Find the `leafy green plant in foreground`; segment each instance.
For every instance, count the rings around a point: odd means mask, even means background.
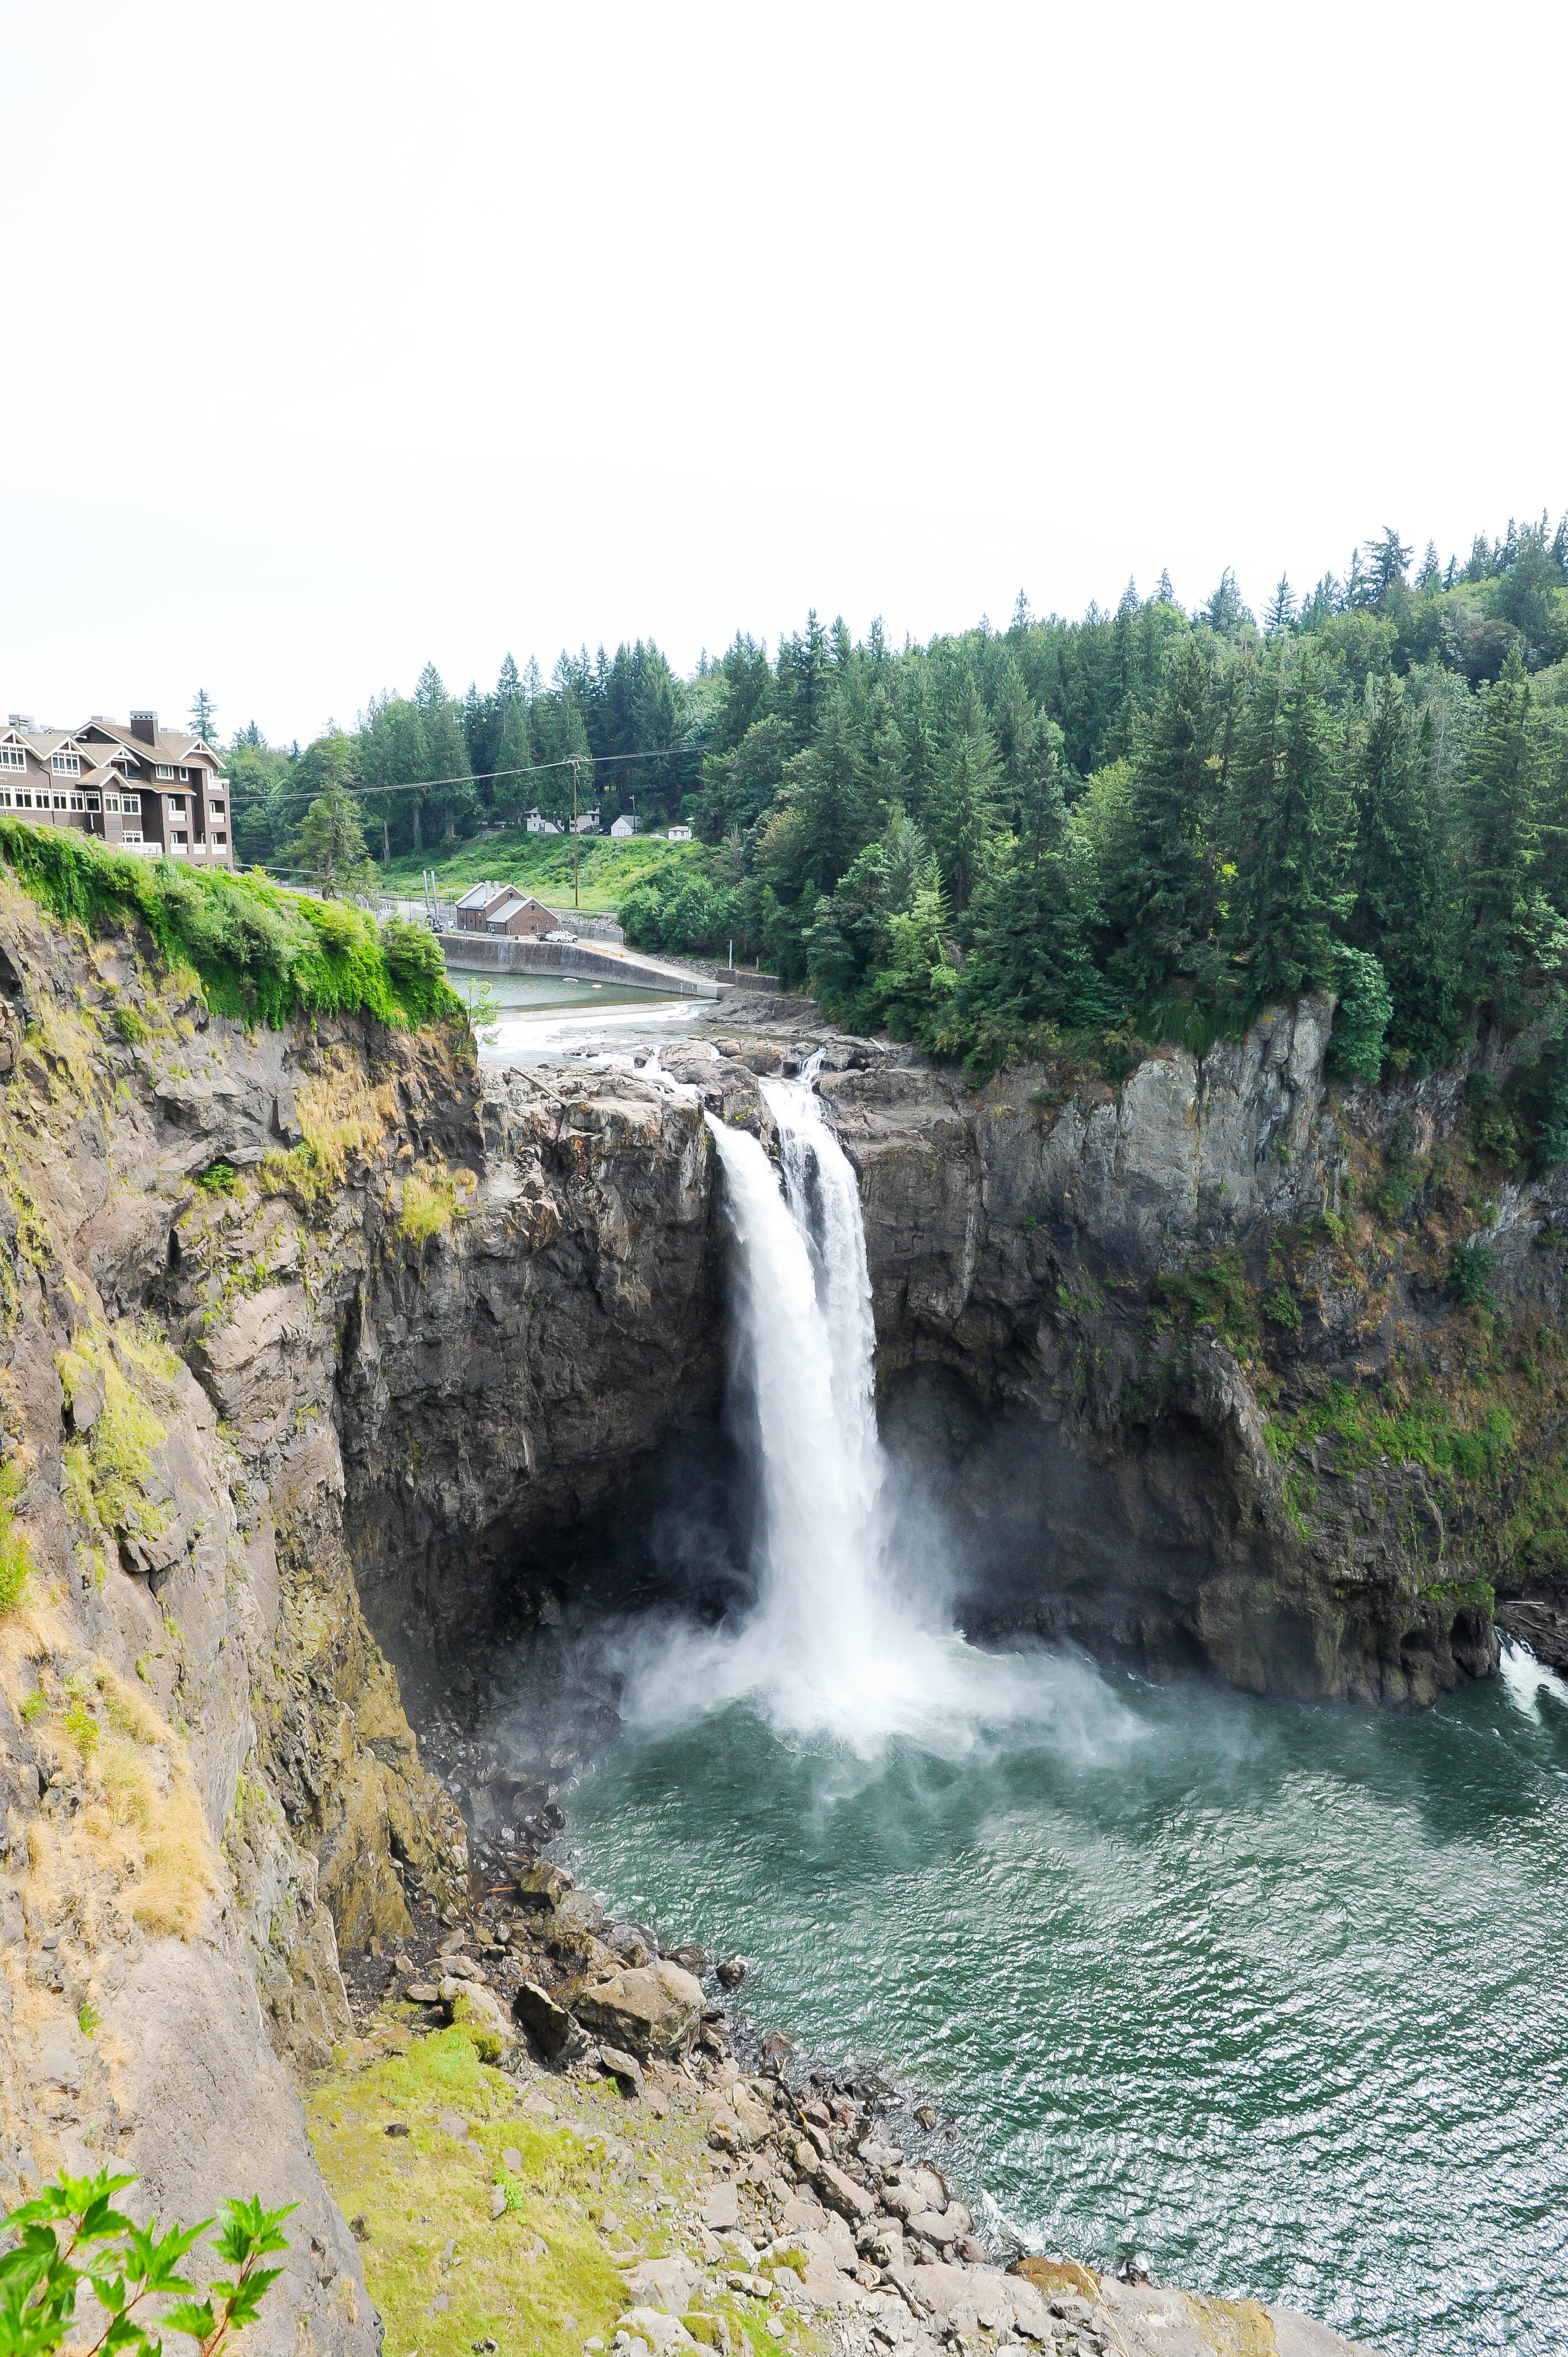
[[[16,2240],[0,2260],[0,2357],[46,2357],[64,2345],[77,2321],[77,2300],[86,2283],[99,2310],[71,2343],[72,2357],[111,2357],[111,2352],[130,2352],[130,2357],[160,2357],[163,2332],[179,2333],[195,2342],[203,2357],[215,2357],[234,2334],[256,2319],[264,2297],[283,2271],[262,2261],[288,2248],[280,2225],[294,2205],[269,2212],[257,2198],[229,2201],[212,2248],[231,2274],[210,2280],[202,2295],[181,2269],[213,2220],[159,2233],[156,2220],[141,2228],[114,2207],[115,2197],[135,2179],[105,2170],[91,2178],[61,2177],[5,2220]]]

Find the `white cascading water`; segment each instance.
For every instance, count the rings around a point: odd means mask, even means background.
[[[636,1681],[634,1715],[663,1720],[751,1696],[783,1733],[829,1737],[864,1757],[878,1752],[891,1736],[912,1735],[926,1748],[965,1749],[983,1724],[1062,1709],[1063,1681],[1038,1663],[977,1653],[890,1568],[887,1469],[876,1430],[872,1296],[856,1177],[824,1116],[810,1065],[800,1081],[762,1083],[779,1134],[785,1187],[759,1141],[709,1116],[736,1243],[736,1347],[742,1388],[754,1400],[762,1498],[758,1601],[739,1628],[675,1637]]]

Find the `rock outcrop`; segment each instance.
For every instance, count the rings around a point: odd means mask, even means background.
[[[59,2167],[133,2166],[143,2205],[200,2213],[228,2191],[298,2203],[287,2278],[256,2336],[260,2352],[310,2347],[370,2357],[379,2343],[354,2242],[320,2187],[293,2083],[349,2029],[338,1946],[363,1948],[466,1898],[469,1861],[462,1815],[421,1760],[396,1674],[365,1616],[363,1594],[417,1665],[500,1616],[514,1523],[569,1537],[679,1426],[687,1403],[715,1407],[722,1361],[707,1237],[712,1197],[700,1109],[643,1084],[480,1079],[465,1027],[406,1037],[359,1021],[252,1032],[210,1016],[189,980],[160,970],[145,941],[70,939],[8,885],[0,889],[0,1764],[6,1804],[0,1929],[0,2198]]]
[[[1486,1384],[1443,1387],[1441,1362],[1476,1340],[1425,1245],[1365,1210],[1393,1125],[1415,1105],[1434,1140],[1455,1109],[1334,1095],[1324,1078],[1330,1008],[1308,1001],[1197,1058],[1166,1050],[1134,1070],[1121,1086],[1055,1087],[1046,1072],[1009,1072],[976,1095],[941,1074],[886,1065],[825,1076],[821,1086],[862,1180],[877,1318],[882,1428],[958,1544],[961,1617],[980,1634],[1029,1629],[1159,1670],[1202,1667],[1257,1690],[1418,1704],[1496,1663],[1490,1592],[1502,1568],[1496,1532],[1463,1528],[1426,1440],[1482,1425]],[[1532,1324],[1554,1299],[1560,1272],[1529,1248],[1552,1212],[1544,1189],[1513,1235],[1506,1276],[1518,1318]],[[1335,1385],[1350,1400],[1341,1428],[1334,1423]]]

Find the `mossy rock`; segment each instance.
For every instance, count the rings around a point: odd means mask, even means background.
[[[1099,2296],[1100,2277],[1094,2271],[1070,2259],[1027,2255],[1013,2263],[1007,2271],[1031,2283],[1047,2299],[1065,2290],[1074,2292],[1091,2302]]]

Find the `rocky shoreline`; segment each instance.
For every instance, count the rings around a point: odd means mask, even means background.
[[[658,2180],[658,2247],[628,2233],[615,2207],[603,2208],[597,2230],[619,2273],[625,2305],[612,2333],[587,2336],[584,2357],[597,2357],[608,2339],[622,2357],[659,2357],[702,2345],[741,2352],[759,2330],[770,2343],[822,2334],[845,2357],[1334,2357],[1356,2345],[1287,2309],[1157,2286],[1130,2263],[1112,2275],[1064,2254],[1029,2254],[977,2221],[933,2150],[957,2132],[908,2093],[847,2070],[815,2067],[779,2029],[764,2031],[735,2004],[746,1966],[686,1945],[666,1952],[647,1925],[617,1921],[548,1854],[521,1855],[472,1907],[417,1918],[413,1936],[345,1960],[345,1978],[360,2039],[464,2029],[483,2061],[517,2085],[517,2102],[561,2116],[607,2086]],[[665,2143],[696,2129],[698,2160],[685,2174],[654,2166]],[[560,1804],[548,1791],[535,1799],[534,1825],[547,1836],[560,1834]]]

